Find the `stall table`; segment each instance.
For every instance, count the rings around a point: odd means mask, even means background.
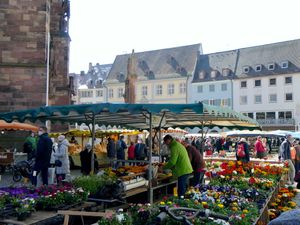
[[[224,157],[209,157],[205,156],[204,159],[207,162],[218,161],[223,162],[236,161],[236,158],[235,157],[230,158]],[[266,163],[279,164],[283,163],[281,161],[272,159],[266,159],[266,160],[264,159],[250,158],[250,162],[259,163]]]

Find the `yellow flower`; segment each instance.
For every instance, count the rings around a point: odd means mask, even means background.
[[[165,202],[161,201],[163,202],[160,202],[160,205],[165,205]]]
[[[219,209],[220,208],[224,208],[224,205],[222,204],[218,204]]]
[[[294,202],[292,201],[289,201],[288,204],[289,207],[294,208],[298,205]]]
[[[243,213],[248,213],[249,212],[246,208],[245,210],[244,208]]]
[[[234,211],[237,211],[239,209],[236,207],[232,207],[233,212]]]
[[[237,206],[239,205],[235,202],[233,202],[232,204],[233,206]]]
[[[272,202],[271,205],[271,206],[276,207],[278,204],[276,202]]]

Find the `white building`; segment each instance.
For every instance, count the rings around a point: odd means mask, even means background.
[[[212,105],[230,107],[255,119],[262,125],[263,129],[282,129],[291,130],[298,129],[300,122],[300,99],[296,98],[300,95],[300,88],[297,87],[300,83],[300,39],[290,41],[251,47],[234,50],[202,55],[199,56],[196,69],[192,81],[188,87],[188,98],[190,103],[202,101],[204,103]]]
[[[233,81],[234,110],[241,112],[257,120],[262,125],[264,129],[283,129],[292,130],[297,129],[300,122],[300,99],[297,97],[300,96],[300,40],[289,41],[241,49],[239,50],[235,78]]]

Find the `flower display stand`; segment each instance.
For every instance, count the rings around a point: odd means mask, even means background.
[[[271,203],[274,202],[276,197],[278,193],[278,191],[280,187],[280,183],[278,183],[278,184],[272,192],[268,199],[267,200],[264,206],[261,210],[260,216],[257,219],[254,224],[255,225],[267,225],[269,223],[269,219],[268,210]]]
[[[65,210],[61,210],[63,211],[58,211],[58,214],[60,214],[64,216],[64,221],[63,225],[67,225],[69,224],[69,220],[71,216],[78,216],[85,217],[83,216],[96,217],[104,217],[109,213],[107,212],[93,212],[79,211]]]

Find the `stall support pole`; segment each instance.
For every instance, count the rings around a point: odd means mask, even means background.
[[[148,175],[149,179],[149,198],[150,204],[153,204],[153,197],[152,180],[152,143],[153,145],[152,140],[152,113],[149,113],[149,117],[150,121],[149,126],[149,133],[150,137],[149,148],[150,148],[149,153],[149,163],[148,167],[149,177]]]
[[[161,159],[161,153],[162,141],[161,126],[163,120],[165,116],[165,113],[167,112],[164,112],[161,118],[158,129],[159,129],[159,162],[163,161]]]
[[[93,112],[92,119],[92,144],[91,155],[92,153],[91,158],[91,174],[94,174],[94,152],[95,136],[95,115]]]

